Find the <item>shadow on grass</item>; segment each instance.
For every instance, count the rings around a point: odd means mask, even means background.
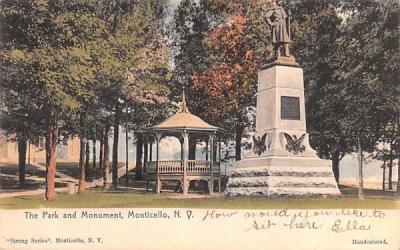
[[[368,197],[395,197],[396,193],[394,190],[389,191],[385,190],[386,191],[373,189],[364,188],[363,190],[363,194]],[[351,197],[358,197],[358,187],[349,186],[343,185],[339,185],[339,187],[342,196]]]
[[[65,174],[72,177],[76,179],[79,179],[79,165],[77,162],[67,163],[60,162],[59,164],[58,162],[56,168],[58,172]],[[102,171],[98,166],[98,164],[96,164],[96,168],[93,168],[91,163],[86,171],[87,179],[87,181],[91,181],[94,179],[101,178],[102,176]]]

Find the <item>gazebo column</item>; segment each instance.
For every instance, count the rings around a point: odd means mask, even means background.
[[[144,166],[147,172],[148,155],[148,136],[146,135],[144,139],[144,145],[143,143],[144,149]]]
[[[206,145],[206,161],[208,161],[209,157],[209,142],[208,137],[205,141]]]
[[[184,139],[182,135],[181,136],[179,139],[180,145],[180,152],[181,154],[180,153],[181,166],[183,170],[184,153],[183,151],[184,149]]]
[[[210,145],[210,172],[211,176],[208,183],[209,188],[209,192],[211,196],[213,193],[214,179],[213,174],[214,176],[213,171],[214,153],[214,135],[210,135],[209,137]]]
[[[221,153],[222,149],[221,148],[221,140],[222,139],[218,138],[218,162],[221,163],[221,158],[222,160]]]
[[[161,191],[162,185],[162,180],[160,179],[159,172],[159,143],[161,138],[161,134],[157,133],[156,134],[156,138],[155,136],[156,142],[156,192],[158,195]],[[151,155],[150,153],[150,157],[152,157]],[[152,152],[152,151],[153,150],[149,151]],[[151,143],[150,145],[152,145]]]
[[[153,159],[153,142],[154,141],[150,140],[149,145],[149,150],[150,148],[149,153],[149,161],[151,162]]]
[[[187,170],[189,155],[189,135],[187,131],[185,129],[182,134],[183,141],[182,146],[183,146],[182,149],[183,167],[183,187],[182,187],[184,196],[185,195],[187,195],[189,186],[189,181],[187,178]]]
[[[149,187],[149,178],[147,164],[148,151],[147,142],[147,135],[144,136],[143,145],[143,167],[146,174],[146,192],[148,191]]]
[[[216,161],[215,159],[216,162],[220,162],[219,157],[220,159],[220,155],[219,153],[220,149],[220,145],[219,138],[217,142],[216,140],[216,144],[215,157]]]

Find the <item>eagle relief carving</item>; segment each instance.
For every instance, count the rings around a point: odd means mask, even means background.
[[[266,133],[261,137],[261,139],[259,135],[257,139],[254,135],[253,138],[253,152],[258,155],[260,155],[265,152],[267,148],[266,145],[266,141],[267,133]]]
[[[286,133],[284,133],[284,135],[286,139],[287,144],[286,145],[286,150],[296,155],[305,151],[305,147],[302,143],[306,135],[307,134],[304,134],[299,138],[295,135],[292,136]]]

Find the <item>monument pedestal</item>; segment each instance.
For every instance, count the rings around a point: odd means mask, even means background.
[[[252,196],[260,195],[267,196],[294,195],[339,195],[340,193],[333,175],[330,161],[319,159],[309,144],[309,137],[306,131],[306,121],[304,97],[303,71],[298,65],[293,58],[278,58],[261,68],[258,75],[257,109],[256,116],[256,133],[253,139],[253,149],[243,160],[236,162],[231,171],[224,195],[229,196],[247,195]]]

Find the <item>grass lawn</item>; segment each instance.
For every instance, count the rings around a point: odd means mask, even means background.
[[[58,171],[62,173],[70,176],[77,179],[79,178],[79,163],[77,162],[57,162],[56,169]],[[92,162],[90,162],[89,167],[86,171],[86,178],[91,180],[93,179],[102,178],[102,171],[99,166],[99,165],[98,161],[96,164],[96,168],[94,170],[93,167]],[[118,164],[119,168],[124,167],[125,167],[125,163],[123,162],[118,162]],[[113,166],[110,166],[110,171],[112,167]]]
[[[58,193],[54,202],[45,202],[42,195],[28,196],[19,196],[0,199],[0,209],[21,209],[46,207],[55,208],[105,208],[109,207],[126,208],[144,207],[155,208],[185,208],[214,208],[259,209],[289,208],[293,209],[320,208],[368,208],[391,209],[399,208],[399,203],[395,203],[394,192],[380,190],[364,189],[366,200],[357,200],[357,188],[353,187],[340,185],[340,189],[342,194],[340,197],[328,197],[324,198],[320,197],[313,198],[309,197],[281,197],[277,198],[259,197],[244,197],[230,198],[201,196],[201,198],[184,198],[179,194],[164,193],[159,196],[150,192],[145,194],[138,192],[108,191],[104,192],[97,190],[89,190],[83,195],[68,195],[64,193]],[[3,177],[0,180],[0,191],[9,192],[22,191],[32,189],[38,189],[43,186],[44,176],[43,181],[33,180],[28,181],[31,186],[22,188],[18,186],[18,169],[15,164],[0,166],[0,173],[16,176],[15,178]],[[57,165],[57,170],[70,175],[75,176],[79,170],[76,163],[62,163]],[[135,181],[131,172],[129,176],[129,187],[144,188],[144,182]],[[27,170],[27,176],[35,176],[41,178],[44,171],[32,169]],[[124,185],[125,181],[125,177],[119,179],[120,185]],[[96,176],[96,171],[93,171],[91,175]],[[171,191],[175,188],[171,186]]]
[[[40,208],[44,207],[53,208],[134,208],[148,207],[149,208],[210,208],[235,209],[273,209],[277,208],[300,209],[316,209],[320,208],[331,209],[337,208],[392,209],[399,209],[399,203],[396,203],[393,196],[386,197],[382,196],[368,197],[364,200],[359,200],[353,197],[299,198],[287,198],[244,197],[230,198],[207,197],[203,198],[191,198],[179,199],[177,195],[165,194],[157,195],[152,193],[142,194],[111,191],[106,192],[91,190],[82,195],[77,195],[57,194],[56,201],[50,202],[44,201],[42,195],[13,197],[0,199],[0,209],[17,209]]]

